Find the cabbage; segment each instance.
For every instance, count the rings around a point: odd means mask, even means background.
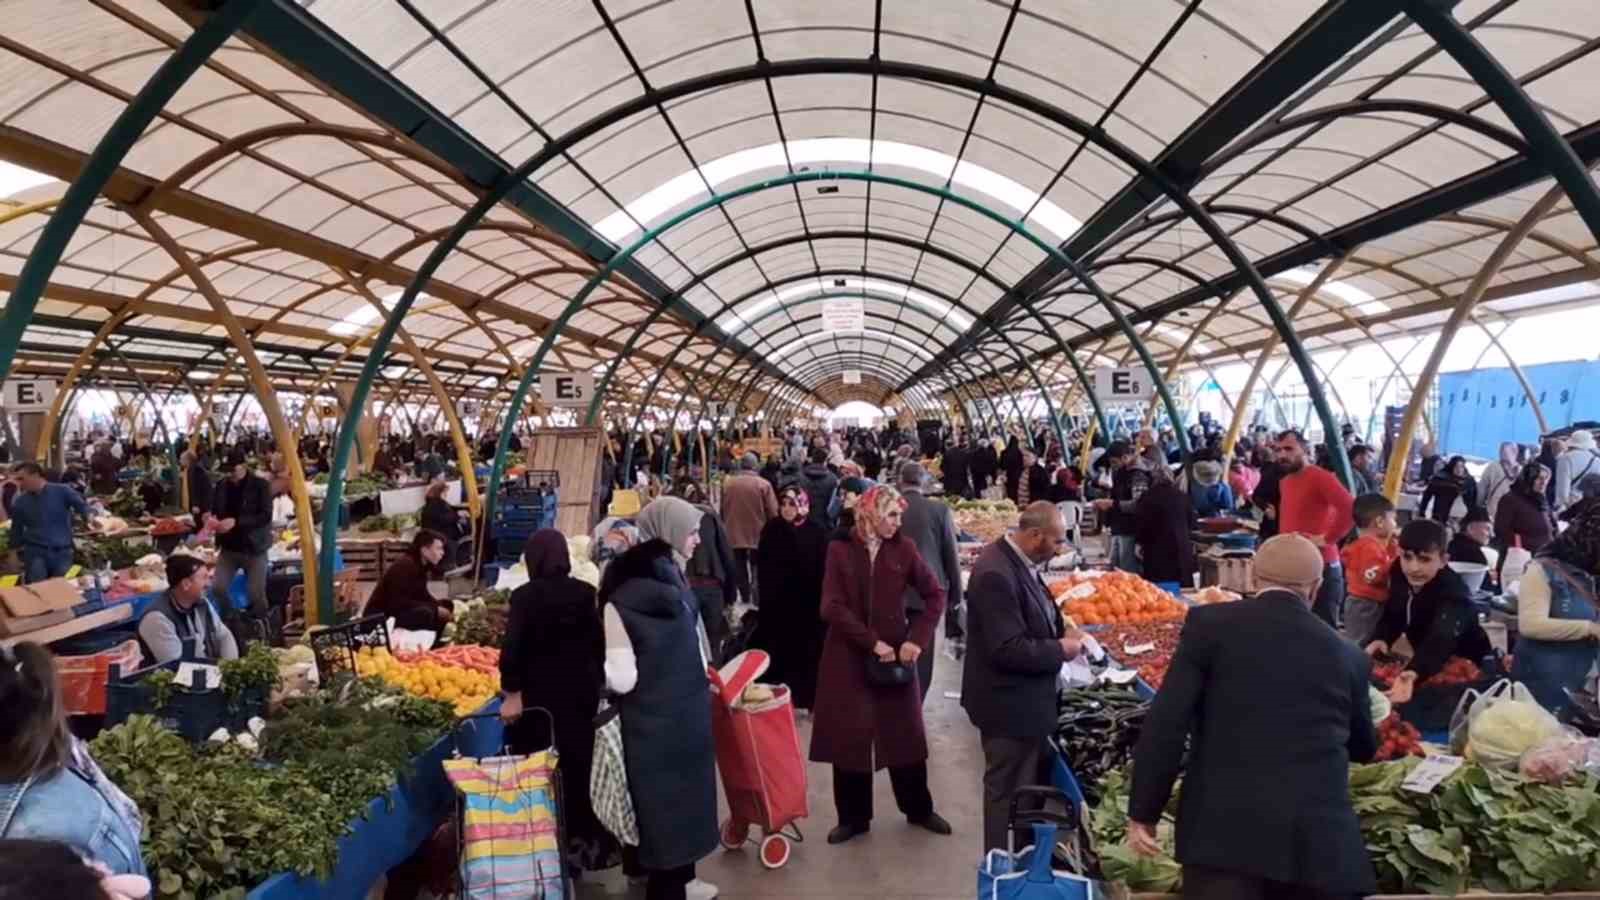
[[[1466,752],[1469,758],[1486,766],[1509,769],[1515,767],[1523,753],[1562,731],[1556,718],[1531,699],[1507,699],[1494,703],[1473,718],[1469,727],[1469,738]]]

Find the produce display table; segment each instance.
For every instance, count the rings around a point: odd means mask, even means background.
[[[250,900],[343,900],[365,897],[373,884],[388,871],[406,860],[431,836],[445,817],[454,815],[454,791],[445,776],[441,763],[459,751],[461,756],[494,756],[502,751],[503,728],[497,716],[464,719],[452,734],[445,736],[414,760],[413,771],[386,795],[373,799],[365,818],[354,823],[351,832],[339,841],[339,858],[334,870],[325,881],[284,872],[266,880],[247,895]],[[499,712],[499,699],[487,703],[479,714]]]

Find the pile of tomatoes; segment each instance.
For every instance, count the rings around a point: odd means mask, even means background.
[[[1181,626],[1174,623],[1143,624],[1110,626],[1096,633],[1095,637],[1111,655],[1125,666],[1136,667],[1141,678],[1153,689],[1160,689],[1181,633]],[[1152,649],[1136,655],[1128,654],[1126,648],[1147,644],[1154,645]]]
[[[1442,687],[1475,683],[1482,678],[1482,670],[1470,660],[1459,657],[1451,657],[1441,669],[1423,683],[1430,687]]]
[[[1374,761],[1387,761],[1406,756],[1424,756],[1425,752],[1422,747],[1420,732],[1412,725],[1402,720],[1397,713],[1392,712],[1377,724],[1377,736],[1380,744]]]
[[[1182,621],[1189,607],[1145,579],[1123,572],[1109,572],[1098,577],[1073,576],[1052,586],[1052,592],[1061,605],[1062,611],[1079,625],[1133,625]]]

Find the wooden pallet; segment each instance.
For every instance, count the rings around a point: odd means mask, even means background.
[[[538,429],[525,439],[525,462],[530,470],[556,470],[560,475],[559,502],[555,528],[570,536],[588,534],[601,515],[599,485],[602,455],[607,437],[600,428],[580,428]]]

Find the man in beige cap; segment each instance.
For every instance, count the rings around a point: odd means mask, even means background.
[[[1241,601],[1192,608],[1164,681],[1145,722],[1136,754],[1129,810],[1128,844],[1139,853],[1157,851],[1155,830],[1189,750],[1176,826],[1176,857],[1183,866],[1184,898],[1328,898],[1361,896],[1375,891],[1374,874],[1348,794],[1348,764],[1370,760],[1378,747],[1368,703],[1369,660],[1310,611],[1325,568],[1321,549],[1300,534],[1283,534],[1264,542],[1255,559],[1256,596]]]

